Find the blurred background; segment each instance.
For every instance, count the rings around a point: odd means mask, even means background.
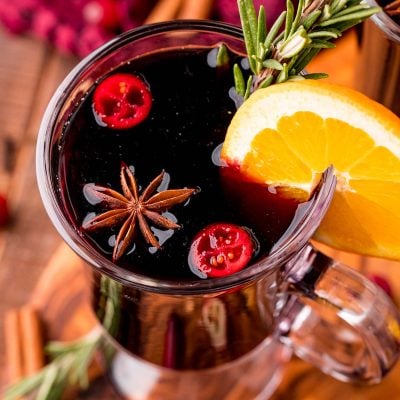
[[[82,282],[81,262],[63,245],[43,209],[36,185],[35,168],[35,145],[39,124],[45,108],[53,92],[64,77],[80,59],[111,38],[127,30],[143,24],[178,18],[209,18],[239,25],[236,0],[4,0],[0,0],[0,279],[0,388],[23,375],[24,371],[14,365],[15,354],[22,346],[21,339],[13,336],[11,311],[24,306],[37,316],[42,334],[39,342],[33,344],[37,347],[49,339],[72,339],[88,331],[95,323],[86,308],[86,294]],[[294,360],[287,373],[275,399],[299,400],[362,399],[400,399],[399,368],[395,369],[384,383],[372,388],[365,388],[339,383],[301,362]],[[336,49],[322,52],[309,67],[310,72],[329,72],[331,81],[354,87],[355,71],[359,56],[359,31],[352,30],[338,41]],[[400,264],[393,262],[369,259],[325,249],[334,256],[370,276],[376,276],[395,300],[399,302],[400,284]],[[105,381],[97,380],[87,393],[80,395],[75,394],[70,398],[109,399],[115,398]],[[256,0],[255,5],[265,4],[269,22],[273,21],[286,5],[284,0]],[[69,290],[64,292],[66,282]]]
[[[237,9],[236,0],[95,0],[22,0],[8,1],[2,0],[0,4],[0,20],[5,28],[11,32],[19,34],[26,33],[54,44],[62,52],[76,55],[81,58],[115,35],[143,24],[170,19],[205,18],[220,20],[239,25],[239,18]],[[256,8],[263,2],[268,8],[268,21],[273,21],[285,5],[285,1],[279,0],[255,0]]]

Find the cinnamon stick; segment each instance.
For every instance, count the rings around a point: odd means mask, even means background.
[[[395,0],[384,7],[384,10],[391,10],[396,9],[400,7],[400,0]]]
[[[21,343],[19,311],[15,309],[8,310],[5,315],[4,325],[5,345],[5,351],[6,363],[8,370],[8,382],[12,384],[23,377],[23,359]]]
[[[31,305],[26,305],[20,309],[20,321],[22,345],[23,357],[23,372],[26,377],[33,374],[39,370],[44,366],[44,361],[43,342],[40,322],[36,311]]]
[[[159,22],[171,20],[176,17],[181,6],[182,0],[159,0],[157,4],[156,4],[147,18],[145,22],[146,24]]]
[[[204,19],[209,18],[213,4],[213,0],[184,0],[180,11],[178,15],[178,19]]]
[[[395,0],[384,7],[384,9],[387,13],[389,15],[393,17],[400,15],[400,0]]]

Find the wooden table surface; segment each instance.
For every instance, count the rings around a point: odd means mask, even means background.
[[[40,200],[35,177],[35,142],[41,118],[48,101],[58,84],[77,61],[74,57],[62,55],[52,48],[32,38],[10,36],[0,29],[0,192],[6,195],[9,200],[12,216],[10,223],[0,231],[0,371],[5,371],[3,324],[3,315],[8,308],[20,306],[36,296],[35,288],[40,277],[48,267],[49,261],[58,247],[59,259],[74,260],[68,249],[60,246],[61,241],[48,219]],[[283,400],[378,399],[387,398],[400,400],[400,388],[396,382],[400,369],[396,368],[382,384],[371,388],[362,388],[337,382],[323,375],[311,367],[299,361],[293,361],[288,368],[282,384],[273,400]],[[348,85],[352,84],[354,69],[357,59],[356,40],[353,32],[340,42],[338,48],[322,55],[313,64],[309,71],[326,71],[331,73],[331,80]],[[395,278],[393,285],[397,300],[400,300],[400,265],[394,262],[367,259],[357,256],[333,251],[333,255],[352,266],[366,271],[375,270]],[[100,380],[79,398],[111,400],[115,397],[106,381]],[[54,298],[41,306],[44,311]],[[53,278],[57,279],[57,270],[52,269]],[[87,329],[84,323],[77,331]],[[0,388],[6,382],[3,374]],[[335,53],[340,51],[340,59]]]
[[[7,308],[19,306],[27,302],[39,277],[44,269],[49,258],[59,244],[60,240],[49,220],[41,203],[36,183],[35,170],[35,146],[38,129],[42,115],[50,97],[61,80],[77,61],[73,58],[63,56],[40,42],[29,38],[11,36],[0,30],[0,192],[8,198],[11,215],[10,223],[0,230],[0,365],[4,365],[3,330],[3,314]]]

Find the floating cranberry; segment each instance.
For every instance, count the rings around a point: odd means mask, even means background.
[[[221,277],[228,276],[243,269],[248,264],[252,257],[254,252],[254,243],[248,230],[233,224],[225,223],[215,223],[204,228],[196,235],[191,245],[188,259],[189,265],[193,273],[203,278],[212,277]]]
[[[110,76],[103,80],[96,88],[93,95],[93,109],[99,122],[110,128],[117,129],[127,129],[136,126],[145,120],[149,114],[152,103],[152,97],[149,88],[143,80],[134,75],[123,73],[120,73]]]
[[[0,194],[0,226],[4,226],[9,220],[9,212],[7,200],[4,196]]]

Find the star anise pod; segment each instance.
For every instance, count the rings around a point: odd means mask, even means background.
[[[123,163],[121,167],[120,176],[122,190],[122,194],[108,187],[93,185],[87,185],[85,189],[87,196],[94,200],[95,203],[100,203],[109,210],[84,223],[82,227],[88,231],[96,231],[105,228],[110,228],[122,225],[115,241],[113,256],[113,261],[118,260],[126,251],[132,243],[137,230],[140,231],[147,243],[156,248],[160,248],[160,244],[151,230],[148,221],[159,227],[167,229],[176,229],[181,226],[160,214],[173,206],[186,201],[195,191],[195,189],[180,189],[166,190],[154,193],[162,182],[164,175],[164,170],[139,194],[138,188],[135,177],[127,165]]]

